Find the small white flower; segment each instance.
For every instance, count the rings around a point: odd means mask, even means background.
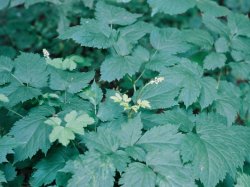
[[[113,102],[121,102],[123,98],[121,96],[119,93],[116,93],[115,96],[113,96],[109,97],[113,100],[115,101]]]
[[[147,84],[158,84],[163,81],[164,81],[164,77],[156,77]]]
[[[145,100],[138,99],[137,101],[137,105],[138,103],[139,107],[146,108],[151,108],[150,103],[149,101]]]
[[[127,94],[123,94],[123,97],[122,98],[124,102],[129,103],[131,101],[131,97],[130,99]]]
[[[48,49],[43,49],[43,54],[45,58],[50,59],[50,53],[46,50]]]

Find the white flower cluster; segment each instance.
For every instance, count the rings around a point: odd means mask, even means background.
[[[110,98],[115,102],[120,103],[120,105],[124,107],[124,110],[132,110],[137,113],[140,108],[151,108],[149,101],[145,100],[138,99],[137,102],[137,104],[133,105],[128,104],[130,103],[132,99],[128,97],[128,95],[127,94],[123,94],[122,96],[118,93],[116,93],[115,96],[111,96]]]
[[[50,59],[50,54],[47,49],[43,49],[43,54],[45,58]]]
[[[158,84],[163,81],[164,81],[164,77],[156,77],[147,84]]]

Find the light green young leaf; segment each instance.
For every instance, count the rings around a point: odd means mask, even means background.
[[[74,140],[75,139],[75,135],[71,129],[69,128],[68,128],[61,126],[55,126],[50,134],[49,137],[50,142],[54,143],[57,139],[62,145],[67,146],[70,142],[70,140]]]
[[[201,181],[204,185],[204,187],[214,187],[219,181],[224,179],[227,173],[234,178],[238,167],[240,169],[243,165],[246,157],[249,152],[249,145],[248,141],[250,137],[250,131],[245,127],[229,127],[219,124],[209,124],[208,120],[206,124],[200,124],[196,126],[197,134],[190,133],[186,135],[183,140],[182,149],[182,158],[185,163],[191,161],[192,166],[195,177]]]
[[[213,52],[206,56],[206,58],[204,60],[204,69],[213,70],[217,68],[220,68],[224,66],[227,59],[225,55],[223,54],[221,54]]]
[[[129,165],[129,166],[123,174],[122,177],[119,182],[122,186],[123,187],[133,187],[137,186],[144,187],[155,187],[156,185],[156,175],[153,170],[144,164],[137,162],[133,162],[133,163]]]
[[[195,0],[147,0],[147,1],[152,9],[152,15],[157,14],[155,13],[162,12],[171,15],[181,14],[185,12],[189,9],[195,6],[196,2]]]
[[[129,25],[135,22],[141,15],[139,14],[133,14],[122,8],[115,6],[109,5],[101,1],[99,1],[96,5],[96,9],[95,16],[97,20],[106,24],[111,24],[124,25]]]
[[[14,138],[13,138],[9,136],[2,136],[4,137],[0,137],[0,163],[5,162],[7,162],[6,156],[8,155],[6,154],[14,154],[13,149],[18,145]]]

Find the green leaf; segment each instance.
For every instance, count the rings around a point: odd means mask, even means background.
[[[85,143],[89,150],[96,150],[104,154],[108,154],[114,152],[116,152],[120,146],[120,140],[117,135],[113,133],[111,129],[106,129],[100,128],[99,127],[97,132],[92,132],[85,134],[86,135],[82,137],[83,140],[81,141]]]
[[[193,30],[186,30],[182,31],[183,36],[183,40],[198,46],[202,48],[203,49],[208,50],[212,48],[214,41],[213,37],[206,31],[204,30],[199,29],[195,29]]]
[[[158,183],[159,186],[173,186],[180,187],[184,185],[187,186],[196,186],[194,182],[194,179],[191,173],[191,170],[183,165],[180,158],[179,151],[172,149],[167,148],[165,150],[157,152],[149,152],[146,158],[146,162],[149,167],[155,172],[156,172],[160,180]]]
[[[75,93],[79,92],[83,89],[87,87],[89,82],[94,78],[94,72],[81,72],[83,73],[77,72],[73,72],[75,73],[63,71],[57,70],[53,70],[51,73],[50,79],[50,83],[49,85],[51,89],[55,90],[66,91],[70,93]]]
[[[228,26],[230,29],[232,34],[234,35],[238,35],[250,37],[249,28],[250,30],[250,25],[249,18],[247,16],[240,14],[234,13],[230,13],[228,17]]]
[[[18,145],[14,138],[13,138],[9,136],[4,136],[0,138],[0,163],[5,162],[7,162],[6,156],[8,155],[6,154],[14,154],[13,149]]]
[[[40,57],[38,54],[26,53],[21,53],[15,60],[15,69],[14,76],[21,82],[33,87],[40,88],[47,86],[48,75],[48,71],[47,73],[46,68],[45,59]]]
[[[218,98],[217,96],[215,103],[216,112],[227,118],[227,124],[230,125],[235,121],[237,114],[238,113],[240,108],[240,104],[241,104],[239,99],[240,97],[240,92],[238,88],[231,83],[229,83],[225,81],[221,81],[218,93]]]
[[[103,93],[101,88],[97,85],[95,81],[94,81],[91,86],[91,87],[86,89],[78,95],[80,96],[80,97],[84,99],[88,99],[94,106],[97,106],[101,101],[103,97]]]
[[[199,99],[200,105],[203,110],[205,108],[212,104],[214,100],[216,100],[218,96],[217,91],[217,81],[210,77],[203,77],[202,80],[202,84],[201,93]]]
[[[204,60],[204,69],[210,70],[214,70],[214,69],[223,67],[224,66],[227,59],[225,55],[223,54],[221,54],[213,52],[206,56],[206,58]]]
[[[121,124],[121,129],[118,135],[121,141],[121,147],[124,147],[133,146],[141,136],[141,130],[143,126],[143,123],[142,125],[140,114],[135,117],[136,118],[130,119],[129,119],[127,123],[125,123]]]
[[[133,162],[135,163],[130,164],[128,168],[126,169],[125,173],[123,173],[122,177],[119,182],[122,186],[123,187],[133,187],[137,186],[144,187],[155,187],[156,185],[156,175],[153,171],[152,169],[143,164],[138,162]]]
[[[13,164],[7,163],[3,165],[0,165],[0,171],[1,169],[4,173],[6,180],[7,181],[13,181],[17,175],[17,173],[14,166],[12,165]]]
[[[139,14],[133,14],[129,12],[122,8],[110,5],[107,4],[101,1],[96,4],[96,9],[95,16],[97,20],[107,24],[128,25],[129,25],[135,22],[141,15]]]
[[[64,167],[66,163],[76,152],[75,150],[68,148],[69,149],[60,148],[62,149],[58,149],[54,150],[46,156],[47,157],[43,159],[38,162],[35,166],[36,170],[33,174],[30,180],[30,184],[33,186],[38,186],[47,185],[51,183],[55,180],[57,175],[58,175],[58,171]]]
[[[196,2],[195,0],[147,0],[147,1],[152,9],[152,15],[157,14],[155,13],[162,12],[171,15],[181,14],[185,12],[189,9],[195,6]]]
[[[220,53],[224,53],[229,51],[229,43],[226,38],[222,37],[221,37],[217,39],[215,43],[215,46],[216,52]]]
[[[155,53],[150,59],[150,60],[146,65],[145,67],[148,69],[159,72],[164,72],[165,69],[170,66],[177,64],[181,61],[181,58],[167,53],[163,51],[162,51]]]
[[[173,85],[172,85],[165,81],[164,81],[157,84],[149,84],[144,87],[136,93],[136,97],[135,95],[136,100],[140,99],[149,101],[151,108],[152,109],[169,108],[178,104],[176,100],[174,99],[178,96],[179,90],[179,88],[177,88]],[[164,100],[161,99],[164,98]]]
[[[161,150],[169,147],[177,149],[179,146],[182,140],[183,136],[179,133],[178,132],[178,126],[168,125],[162,125],[164,126],[154,127],[146,132],[139,140],[136,144],[137,145],[138,145],[150,152],[150,151],[155,150]]]
[[[83,46],[89,47],[104,48],[108,48],[112,46],[114,42],[114,37],[116,34],[114,30],[113,30],[107,25],[95,20],[91,19],[84,19],[81,21],[81,25],[71,27],[67,29],[67,30],[60,34],[60,39],[72,39]]]
[[[178,29],[174,28],[169,28],[165,29],[155,29],[151,32],[150,37],[150,42],[153,47],[157,50],[162,50],[166,53],[171,54],[173,54],[185,52],[190,49],[191,46],[184,41],[181,33]]]
[[[216,18],[210,15],[205,14],[204,16],[203,14],[202,20],[206,27],[210,30],[214,32],[223,36],[228,37],[230,34],[229,28],[224,24]]]
[[[9,82],[10,82],[11,78],[11,73],[14,66],[14,65],[13,61],[9,58],[4,56],[0,56],[0,85],[5,84]]]
[[[113,56],[107,57],[101,66],[101,78],[102,80],[110,82],[117,79],[118,80],[119,80],[125,76],[127,74],[131,76],[138,72],[143,62],[143,60],[139,57],[137,56],[138,50],[142,50],[141,49],[140,47],[137,47],[134,51],[132,55],[126,56]]]
[[[138,57],[137,53],[143,52],[142,53],[147,56],[146,51],[144,51],[142,47],[137,47],[134,51],[132,55],[126,56],[115,56],[107,57],[101,66],[101,78],[102,80],[110,82],[117,79],[118,80],[119,80],[127,74],[131,76],[138,72],[144,60],[139,57]]]
[[[227,127],[223,125],[219,124],[209,124],[208,120],[206,124],[200,124],[196,126],[196,130],[197,134],[190,133],[186,135],[183,141],[181,152],[183,161],[187,162],[191,161],[192,166],[195,177],[201,181],[204,185],[204,187],[212,187],[216,185],[219,181],[224,179],[227,173],[234,178],[236,171],[238,167],[242,168],[245,158],[249,152],[249,146],[248,141],[250,137],[249,129],[242,127]]]
[[[37,115],[29,115],[20,120],[15,123],[9,134],[14,136],[17,142],[21,144],[16,148],[15,149],[15,161],[21,161],[27,158],[31,158],[32,156],[36,154],[37,151],[41,149],[43,153],[47,153],[47,152],[51,145],[49,139],[50,127],[43,122],[47,119],[45,117]]]
[[[104,102],[100,103],[98,113],[97,112],[97,117],[102,121],[111,121],[118,118],[122,115],[122,113],[124,110],[122,106],[121,107],[118,103],[112,102],[114,101],[109,98],[114,95],[115,95],[116,92],[113,90],[107,90],[106,96],[106,100]]]
[[[236,183],[235,187],[247,187],[250,183],[250,176],[244,173],[241,173],[237,178],[237,185]]]
[[[106,156],[96,152],[87,152],[85,155],[81,155],[76,159],[72,161],[68,161],[64,169],[60,171],[67,172],[69,172],[73,174],[72,178],[68,181],[68,186],[81,187],[87,187],[91,186],[100,187],[110,187],[114,185],[115,168],[113,162],[112,164],[112,159]]]
[[[166,82],[168,82],[173,85],[176,85],[177,88],[182,88],[182,89],[179,96],[179,100],[184,102],[184,103],[187,107],[194,103],[198,98],[201,92],[201,87],[202,87],[201,83],[202,81],[201,79],[203,72],[200,66],[197,64],[193,62],[187,61],[182,61],[181,63],[173,67],[167,69],[163,72],[163,76],[165,77]]]
[[[6,181],[3,171],[0,170],[0,186],[3,186],[1,184],[5,182],[6,182]]]
[[[220,17],[228,15],[230,11],[226,7],[218,5],[217,3],[209,0],[204,0],[200,1],[197,1],[197,6],[201,11],[202,12],[208,15],[216,17]]]

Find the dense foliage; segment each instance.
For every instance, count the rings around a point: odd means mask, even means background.
[[[30,186],[109,187],[115,186],[132,187],[194,187],[250,187],[250,182],[250,49],[250,22],[247,14],[250,10],[249,0],[228,0],[222,1],[200,0],[18,0],[0,0],[0,186],[9,187]]]

